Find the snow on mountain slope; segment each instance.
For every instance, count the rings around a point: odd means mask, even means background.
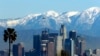
[[[80,13],[79,12],[73,11],[69,12],[66,12],[62,13],[57,19],[59,20],[57,20],[59,24],[60,23],[68,23],[66,24],[73,23],[70,21],[74,20],[70,17],[76,16]]]
[[[58,17],[60,15],[58,13],[52,10],[50,11],[49,11],[45,13],[47,17],[51,16],[54,17]]]
[[[77,14],[79,14],[79,12],[73,11],[66,13],[66,16],[69,17],[73,16]]]
[[[88,9],[87,9],[82,12],[73,11],[69,12],[65,12],[60,14],[52,10],[53,11],[44,12],[46,13],[32,14],[28,15],[22,18],[10,20],[9,18],[9,20],[1,21],[0,22],[0,26],[3,27],[13,27],[17,29],[34,29],[47,28],[54,29],[58,30],[59,29],[61,24],[65,24],[69,30],[74,29],[75,29],[80,32],[83,31],[81,32],[88,31],[92,31],[95,29],[92,29],[97,27],[93,25],[95,25],[99,24],[99,21],[96,20],[99,20],[100,14],[100,8],[98,7],[93,7]]]
[[[96,7],[91,7],[93,8],[90,8],[82,12],[79,17],[77,21],[76,22],[76,26],[82,30],[91,30],[91,28],[97,19],[99,19],[98,16],[100,16],[100,9]],[[99,22],[98,21],[98,23],[99,23]]]
[[[84,11],[83,12],[80,17],[82,23],[85,23],[92,24],[95,20],[96,18],[94,17],[98,16],[99,13],[100,15],[100,8],[95,7],[91,7],[93,8],[90,8]],[[82,21],[83,21],[84,22],[82,22]]]

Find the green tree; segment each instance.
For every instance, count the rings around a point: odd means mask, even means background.
[[[4,30],[4,41],[7,42],[8,40],[9,44],[9,56],[10,56],[11,48],[11,43],[13,43],[16,39],[17,35],[15,29],[11,28],[7,28],[7,30]]]

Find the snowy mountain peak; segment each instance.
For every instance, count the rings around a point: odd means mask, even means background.
[[[40,13],[38,14],[30,14],[25,17],[30,18],[36,17],[42,14]]]
[[[92,7],[86,10],[81,13],[81,18],[84,18],[83,20],[88,19],[90,21],[91,18],[92,22],[94,22],[96,15],[97,17],[100,13],[100,8],[98,7]],[[84,17],[88,17],[86,18]]]
[[[98,7],[92,7],[84,11],[88,12],[86,13],[91,13],[96,14],[100,13],[100,8]]]
[[[47,16],[52,16],[56,17],[60,15],[56,12],[52,10],[47,12],[46,13]]]
[[[100,8],[98,7],[92,7],[87,10],[92,11],[96,11],[100,10]]]
[[[79,12],[75,11],[70,12],[66,13],[67,16],[69,17],[79,14]]]

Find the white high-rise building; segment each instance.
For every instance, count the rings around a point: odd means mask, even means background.
[[[62,35],[62,43],[63,49],[65,49],[64,44],[65,46],[65,41],[67,38],[67,33],[65,25],[61,25],[60,32],[61,37]]]
[[[56,52],[57,56],[61,56],[61,50],[63,49],[62,46],[62,38],[63,40],[62,36],[58,36],[57,39],[57,49],[56,50],[57,54]]]
[[[65,41],[67,38],[67,34],[65,25],[61,25],[60,32],[60,34],[57,38],[57,49],[56,50],[57,54],[56,52],[57,56],[61,56],[61,51],[65,49]]]

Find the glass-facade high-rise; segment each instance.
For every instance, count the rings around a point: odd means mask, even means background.
[[[33,38],[33,48],[35,53],[33,54],[36,56],[40,56],[41,54],[41,39],[40,35],[34,35]]]
[[[24,56],[25,55],[24,52],[24,47],[22,41],[21,43],[15,44],[13,46],[13,56]]]
[[[66,39],[65,42],[66,43],[65,45],[66,49],[65,47],[65,52],[70,56],[74,56],[74,41],[71,39]]]

